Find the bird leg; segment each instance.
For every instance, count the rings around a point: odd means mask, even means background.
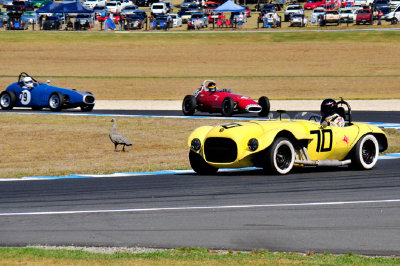
[[[124,144],[123,147],[122,151],[125,152],[125,148],[124,150],[125,146]]]
[[[118,144],[114,144],[115,146],[115,150],[113,151],[118,152],[117,147]]]

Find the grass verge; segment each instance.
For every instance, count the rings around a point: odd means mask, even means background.
[[[315,254],[311,252],[305,254],[291,253],[274,253],[262,250],[249,252],[228,251],[226,252],[195,248],[183,248],[147,253],[135,254],[119,252],[111,254],[100,254],[77,250],[50,250],[35,248],[0,248],[0,258],[1,264],[10,265],[118,265],[300,265],[400,265],[400,259],[396,257],[367,257],[355,255],[350,253],[345,255]]]
[[[80,117],[41,115],[26,115],[8,114],[0,116],[0,125],[2,129],[3,140],[0,144],[1,153],[0,158],[0,178],[31,176],[62,176],[72,174],[108,174],[118,172],[136,172],[172,169],[189,169],[187,139],[192,130],[203,125],[215,126],[227,120],[174,119],[148,118],[117,118],[117,129],[133,141],[133,147],[127,147],[127,152],[114,152],[114,146],[109,139],[108,134],[112,125],[110,117]],[[385,129],[389,139],[389,152],[400,152],[400,134],[397,130]]]
[[[220,88],[229,88],[235,92],[255,98],[265,95],[272,99],[322,99],[342,96],[347,99],[381,99],[400,98],[400,91],[397,86],[400,81],[400,31],[348,32],[330,32],[276,32],[272,34],[268,32],[248,33],[234,32],[224,33],[122,34],[56,32],[0,32],[0,47],[3,62],[14,62],[10,64],[0,64],[0,85],[4,90],[8,84],[15,82],[19,73],[24,71],[34,76],[40,76],[39,80],[46,81],[47,77],[52,77],[52,85],[93,92],[97,99],[181,99],[199,87],[204,79],[214,79]]]

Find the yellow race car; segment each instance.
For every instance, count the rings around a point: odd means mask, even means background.
[[[347,124],[343,127],[334,127],[321,122],[321,116],[308,112],[299,113],[293,120],[284,119],[284,111],[279,111],[281,117],[276,120],[257,120],[246,122],[234,122],[214,127],[208,126],[199,127],[192,132],[188,140],[190,164],[194,171],[200,174],[212,174],[217,172],[219,168],[262,167],[267,173],[288,174],[294,166],[335,166],[350,165],[360,169],[370,169],[374,167],[377,161],[379,152],[385,151],[388,146],[387,138],[383,131],[378,127],[363,123],[351,122],[351,108],[346,101],[340,100],[338,104],[338,110]]]

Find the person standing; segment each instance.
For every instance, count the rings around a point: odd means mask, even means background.
[[[244,20],[243,12],[240,12],[238,16],[238,24],[239,28],[241,28],[243,24]]]

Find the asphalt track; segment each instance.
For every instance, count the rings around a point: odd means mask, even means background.
[[[280,251],[352,253],[371,255],[400,255],[400,175],[399,160],[379,160],[375,169],[370,171],[353,171],[345,167],[337,169],[313,168],[299,169],[286,176],[275,176],[265,175],[258,170],[245,172],[224,172],[214,176],[202,176],[191,174],[105,178],[2,182],[0,188],[0,246],[22,246],[36,244],[51,245],[100,246],[130,246],[176,248],[181,246],[241,250],[265,249],[272,251]]]
[[[348,253],[371,255],[400,255],[400,168],[398,159],[379,160],[376,167],[370,171],[356,171],[346,168],[314,168],[296,169],[293,174],[282,176],[265,175],[259,170],[235,172],[222,172],[215,176],[201,176],[193,174],[175,174],[120,177],[0,182],[0,246],[49,245],[155,247],[165,248],[190,247],[241,250],[263,249],[277,251]],[[353,112],[354,119],[369,122],[398,122],[400,112],[367,112]],[[181,115],[180,111],[118,111],[114,112],[97,110],[93,114],[172,115]]]

